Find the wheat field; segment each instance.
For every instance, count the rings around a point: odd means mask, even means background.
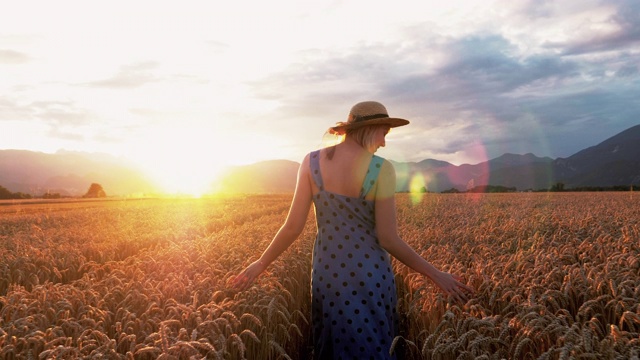
[[[311,352],[309,276],[315,227],[312,211],[305,232],[267,271],[249,291],[237,293],[227,286],[228,280],[260,255],[286,217],[292,195],[256,195],[202,199],[159,199],[0,204],[0,358],[6,359],[309,359]],[[400,315],[400,333],[389,349],[403,359],[638,359],[640,349],[640,195],[629,193],[427,194],[419,196],[397,194],[400,235],[436,267],[462,275],[477,291],[467,304],[453,304],[428,281],[394,260]]]

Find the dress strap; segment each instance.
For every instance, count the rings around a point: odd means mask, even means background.
[[[368,169],[367,174],[363,183],[360,194],[360,198],[364,198],[368,193],[376,182],[384,159],[378,156],[373,155]]]
[[[324,190],[323,185],[322,177],[321,175],[319,162],[320,158],[320,150],[316,150],[310,153],[310,168],[313,179],[317,187],[322,191]]]

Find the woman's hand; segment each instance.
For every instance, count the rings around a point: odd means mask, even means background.
[[[459,303],[464,304],[469,300],[469,296],[474,294],[475,290],[473,288],[463,283],[464,279],[460,276],[441,271],[432,279],[437,286],[446,294],[453,297],[453,299]]]
[[[230,285],[236,290],[243,291],[249,288],[260,274],[267,268],[266,264],[259,259],[248,266],[239,274],[232,280]]]

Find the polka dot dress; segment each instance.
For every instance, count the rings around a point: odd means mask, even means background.
[[[366,193],[376,181],[383,159],[373,156],[360,198],[355,198],[331,193],[324,190],[319,165],[319,150],[310,154],[311,170],[314,180],[320,191],[314,198],[318,231],[313,253],[313,265],[311,286],[312,296],[312,313],[315,359],[396,359],[388,354],[391,343],[395,335],[397,318],[396,309],[396,290],[389,255],[379,244],[375,230],[374,201],[365,200]]]

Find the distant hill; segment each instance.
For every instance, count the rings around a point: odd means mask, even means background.
[[[563,183],[565,188],[627,186],[640,184],[640,124],[566,158],[553,159],[532,154],[506,154],[482,163],[457,165],[443,161],[428,159],[418,162],[398,162],[390,160],[396,169],[397,179],[397,191],[408,191],[413,185],[434,192],[442,192],[453,188],[463,191],[476,187],[488,185],[525,190],[549,189],[558,183]],[[108,196],[157,192],[156,186],[131,164],[121,159],[105,155],[68,152],[60,152],[53,154],[16,150],[0,150],[0,185],[13,192],[20,192],[38,196],[47,191],[58,192],[62,195],[82,196],[93,182],[102,184]],[[289,193],[294,191],[299,164],[293,161],[281,160],[271,160],[244,166],[229,168],[212,188],[227,192],[242,193]]]
[[[437,167],[429,166],[424,166],[424,162],[418,163],[393,163],[397,173],[397,191],[407,191],[411,189],[412,180],[419,179],[421,184],[429,191],[440,192],[454,188],[461,191],[467,190],[477,186],[488,185],[496,185],[508,187],[515,187],[521,190],[526,189],[541,189],[548,188],[555,183],[552,174],[552,167],[553,159],[547,157],[543,158],[530,154],[521,155],[511,154],[505,154],[497,158],[474,165],[465,164],[458,166],[448,163],[444,163]]]
[[[295,189],[299,164],[295,162],[286,160],[271,160],[244,166],[231,167],[222,175],[218,185],[218,189],[224,192],[239,193],[292,193]]]
[[[488,185],[514,187],[518,190],[538,189],[548,189],[559,183],[563,183],[565,188],[629,186],[640,184],[640,125],[637,125],[611,137],[597,145],[583,150],[567,158],[552,159],[548,157],[538,157],[532,154],[519,155],[513,154],[505,154],[497,158],[474,165],[465,164],[458,166],[446,163],[438,163],[438,167],[430,163],[394,163],[398,178],[398,191],[409,191],[411,179],[423,177],[427,190],[439,192],[454,188],[463,191],[476,186]]]
[[[418,162],[398,162],[390,160],[396,169],[397,181],[397,191],[404,192],[409,191],[413,186],[434,192],[441,192],[454,188],[462,192],[475,187],[489,185],[515,188],[520,191],[548,189],[562,182],[565,188],[627,186],[640,184],[640,125],[636,125],[610,138],[597,145],[581,151],[567,158],[539,157],[530,153],[522,155],[508,153],[488,161],[473,165],[465,164],[459,166],[443,161],[428,159]],[[236,179],[245,179],[234,183],[236,190],[242,192],[279,192],[286,190],[293,191],[295,184],[295,178],[299,164],[294,162],[272,162],[269,161],[243,168],[236,169]]]
[[[560,158],[554,161],[554,170],[556,179],[563,182],[570,187],[627,185],[640,183],[640,124],[626,130],[604,141],[597,145],[583,150],[565,159]]]
[[[58,193],[63,196],[80,196],[86,193],[92,183],[98,183],[102,185],[107,195],[121,195],[139,193],[149,193],[157,190],[152,183],[130,163],[125,160],[107,155],[76,152],[61,151],[51,154],[21,150],[0,150],[0,185],[14,192],[19,192],[39,196],[47,192]]]

